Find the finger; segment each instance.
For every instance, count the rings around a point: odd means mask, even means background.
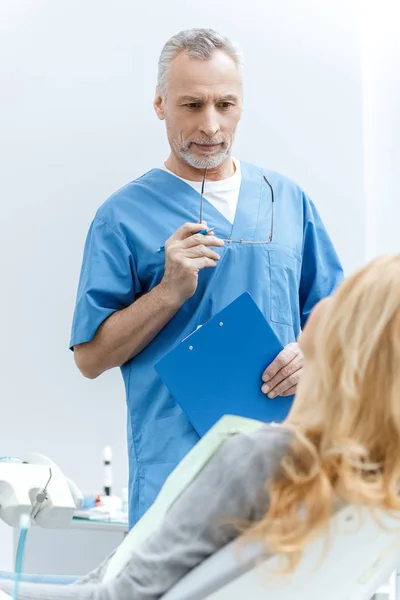
[[[186,257],[191,258],[197,258],[205,256],[214,260],[220,260],[220,255],[216,252],[210,248],[204,245],[199,245],[188,249],[184,251]]]
[[[204,268],[215,267],[217,264],[217,262],[209,258],[204,256],[204,257],[192,259],[189,259],[191,268],[195,270],[200,270]]]
[[[169,242],[174,241],[181,241],[207,228],[207,223],[204,221],[196,223],[192,223],[188,222],[181,226],[168,240]]]
[[[303,367],[303,357],[300,352],[291,362],[284,367],[271,379],[264,383],[263,388],[264,393],[268,393],[273,390],[276,386],[296,372]]]
[[[285,392],[281,394],[281,396],[286,397],[288,396],[295,395],[297,389],[297,385],[295,385]]]
[[[192,235],[187,238],[181,242],[181,248],[188,248],[193,247],[199,245],[216,246],[220,247],[224,245],[224,241],[217,237],[209,234],[205,235],[197,233],[197,234]]]
[[[270,399],[274,398],[282,395],[293,387],[297,386],[300,380],[301,373],[301,369],[296,372],[283,381],[271,391],[267,394]]]
[[[300,352],[299,346],[295,342],[286,346],[278,355],[275,359],[266,369],[263,374],[262,378],[264,382],[266,382],[273,378],[279,371],[293,360]]]

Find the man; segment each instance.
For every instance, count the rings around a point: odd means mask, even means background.
[[[120,189],[100,207],[91,225],[86,242],[71,339],[77,366],[86,377],[94,378],[110,368],[121,367],[127,393],[130,478],[130,527],[136,522],[154,500],[167,476],[197,441],[198,436],[155,372],[153,365],[177,343],[244,292],[249,291],[286,348],[272,365],[267,366],[260,385],[268,397],[293,394],[301,373],[302,357],[295,341],[313,306],[322,298],[330,294],[342,278],[342,270],[331,242],[313,204],[295,184],[280,175],[232,158],[231,151],[236,129],[242,113],[242,58],[230,41],[211,30],[196,29],[175,35],[164,47],[159,62],[158,83],[154,105],[158,118],[165,121],[171,151],[166,163]]]

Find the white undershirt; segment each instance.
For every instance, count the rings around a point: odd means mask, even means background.
[[[235,168],[235,172],[231,177],[217,181],[206,181],[204,189],[204,198],[211,204],[233,225],[237,206],[242,176],[240,163],[237,159],[233,158]],[[187,180],[179,177],[163,166],[163,169],[182,180],[196,190],[200,195],[202,183]]]

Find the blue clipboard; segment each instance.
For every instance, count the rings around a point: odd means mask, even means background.
[[[288,415],[294,396],[270,399],[261,392],[263,371],[284,348],[249,293],[244,293],[229,305],[175,347],[155,365],[157,373],[198,434],[202,436],[223,416],[227,414],[240,416],[267,422],[281,422]]]

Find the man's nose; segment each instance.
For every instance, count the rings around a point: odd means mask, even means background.
[[[199,130],[208,137],[211,138],[215,136],[220,130],[220,126],[217,113],[214,109],[210,108],[210,109],[205,110],[202,116],[203,117],[199,126]]]

